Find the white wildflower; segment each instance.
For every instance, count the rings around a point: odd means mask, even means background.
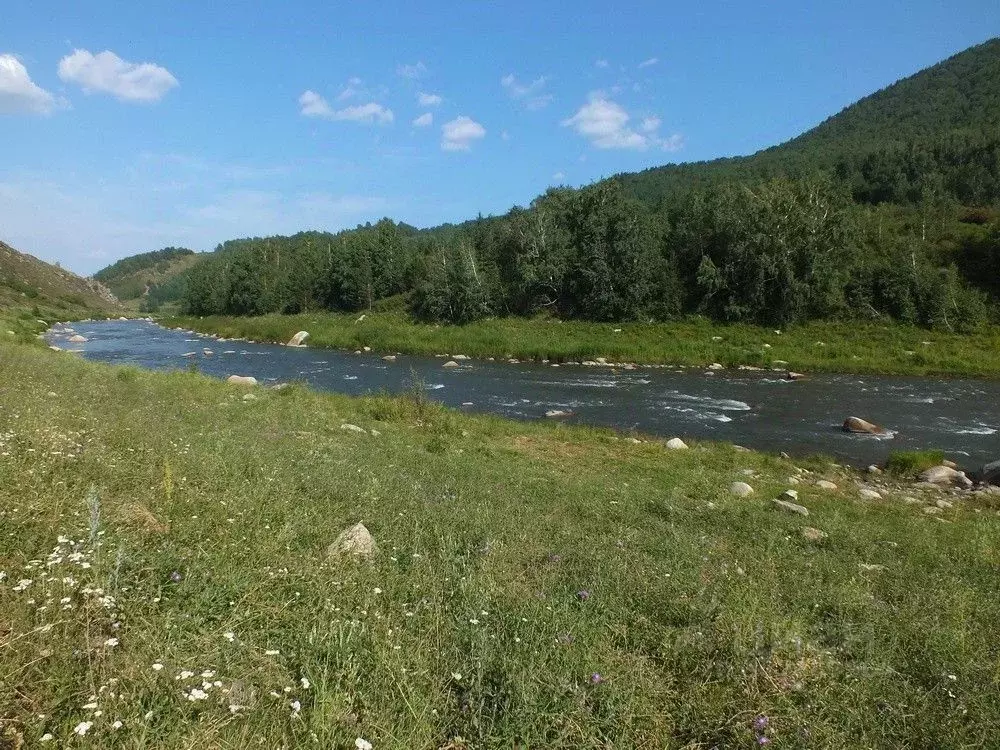
[[[355,740],[355,747],[359,750],[372,750],[373,748],[372,744],[365,739],[360,737]]]
[[[151,666],[153,670],[158,672],[164,669],[164,665],[161,663],[156,662],[158,663],[153,663]]]
[[[38,739],[42,743],[46,743],[52,741],[55,737],[50,733],[45,733]]]
[[[97,708],[98,704],[95,702],[92,702],[85,704],[81,707],[85,710],[92,710]]]
[[[290,702],[290,706],[292,710],[295,715],[299,714],[301,710],[301,704],[299,700],[295,700]]]
[[[73,730],[75,734],[82,736],[86,735],[93,725],[93,723],[85,721],[86,722],[80,722]]]
[[[105,646],[110,647],[114,647],[120,644],[118,638],[113,637],[109,638],[105,641]]]
[[[305,677],[302,677],[300,680],[301,687],[304,689],[309,689],[311,685],[310,681]]]
[[[224,638],[231,643],[235,641],[235,634],[232,632],[227,632],[223,634]]]
[[[457,672],[452,672],[451,676],[454,680],[459,681],[462,679],[462,674]]]
[[[280,654],[280,651],[275,649],[271,649],[264,652],[266,656],[276,656]]]
[[[112,728],[116,730],[119,729],[123,726],[123,722],[119,720],[117,720],[112,724]]]
[[[202,700],[206,700],[208,698],[208,694],[204,691],[198,688],[192,688],[187,695],[187,699],[190,701]]]

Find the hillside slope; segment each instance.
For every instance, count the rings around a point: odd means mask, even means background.
[[[156,303],[178,299],[183,291],[182,275],[198,262],[200,256],[190,249],[169,247],[161,250],[139,254],[122,259],[94,274],[95,279],[108,286],[118,299],[124,302],[149,298]]]
[[[107,287],[97,281],[84,278],[25,253],[19,252],[0,240],[0,308],[45,306],[54,310],[108,312],[118,309],[118,301]]]

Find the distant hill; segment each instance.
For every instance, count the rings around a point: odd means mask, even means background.
[[[633,197],[654,204],[704,186],[734,179],[756,180],[781,175],[797,176],[818,170],[831,170],[851,188],[855,200],[865,203],[918,203],[929,191],[943,194],[969,206],[1000,203],[1000,39],[994,39],[964,51],[862,99],[794,139],[749,156],[666,166],[614,176]]]
[[[129,256],[95,273],[93,278],[108,286],[117,298],[125,302],[136,301],[146,302],[145,306],[154,309],[161,304],[179,299],[183,295],[185,273],[198,262],[199,255],[190,249],[170,247],[160,250]]]
[[[57,266],[44,262],[31,255],[19,252],[0,240],[0,308],[25,308],[42,307],[56,311],[77,311],[111,312],[119,309],[118,301],[107,287],[97,281],[78,276]]]

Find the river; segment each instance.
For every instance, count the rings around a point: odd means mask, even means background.
[[[220,340],[207,336],[162,328],[146,321],[89,321],[54,327],[45,336],[52,345],[81,352],[87,359],[160,370],[196,368],[211,376],[252,375],[264,384],[302,380],[314,388],[354,395],[425,388],[431,398],[459,409],[497,414],[516,419],[544,419],[547,411],[573,412],[565,420],[660,436],[728,441],[756,449],[800,455],[823,453],[860,467],[883,461],[891,450],[939,449],[966,469],[1000,457],[1000,381],[831,374],[817,374],[796,382],[785,381],[779,373],[638,367],[633,369],[462,360],[458,368],[444,368],[441,358],[400,355],[391,363],[380,355]],[[839,427],[852,414],[884,426],[892,432],[889,439],[846,434]],[[73,331],[89,340],[83,343],[69,343]]]

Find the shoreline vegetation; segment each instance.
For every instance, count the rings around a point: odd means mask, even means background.
[[[44,738],[82,748],[230,746],[256,736],[264,746],[482,749],[511,745],[551,748],[749,746],[767,740],[783,746],[983,746],[1000,723],[993,667],[1000,657],[995,549],[1000,548],[1000,496],[914,484],[912,479],[859,473],[818,457],[793,461],[711,442],[671,451],[663,440],[624,437],[609,430],[457,413],[416,394],[351,398],[292,385],[280,390],[235,386],[192,372],[159,373],[95,363],[44,348],[0,341],[0,448],[0,612],[0,738],[34,747]],[[340,534],[361,522],[377,546],[372,554],[345,554]]]
[[[669,323],[602,323],[516,318],[488,319],[459,326],[417,323],[401,312],[376,312],[344,314],[327,312],[249,317],[203,316],[176,316],[159,319],[160,324],[228,338],[240,338],[261,342],[285,343],[299,330],[309,331],[308,346],[352,351],[367,347],[376,352],[420,355],[463,354],[474,358],[548,362],[557,364],[605,359],[617,363],[703,367],[718,363],[727,368],[752,367],[803,372],[986,378],[1000,378],[1000,327],[989,327],[978,333],[954,334],[895,324],[884,325],[820,322],[802,324],[783,330],[746,325],[724,325],[700,319]]]

